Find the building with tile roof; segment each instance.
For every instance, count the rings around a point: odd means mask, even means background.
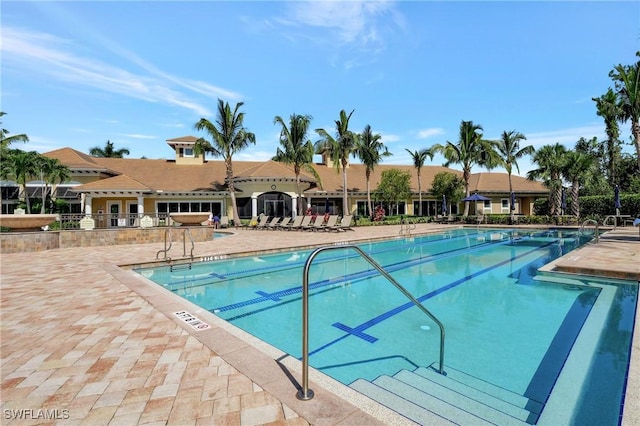
[[[72,179],[57,188],[58,197],[65,198],[72,212],[85,214],[138,217],[145,215],[162,217],[174,212],[211,212],[216,215],[233,217],[226,177],[224,160],[209,160],[194,154],[195,136],[186,136],[167,140],[176,156],[172,159],[99,158],[82,153],[68,147],[48,152],[42,155],[57,159],[70,168]],[[324,159],[319,163],[314,164],[319,180],[309,172],[302,172],[300,178],[302,199],[297,196],[295,173],[292,166],[274,161],[233,161],[234,183],[240,219],[244,219],[263,214],[271,216],[295,216],[300,202],[304,210],[309,206],[314,213],[342,214],[342,177],[340,172]],[[470,214],[475,214],[475,208],[482,209],[483,213],[509,213],[509,186],[507,173],[484,172],[472,174],[469,189],[491,199],[478,205],[472,202]],[[516,195],[516,214],[533,214],[533,204],[536,199],[548,196],[548,190],[540,183],[512,175],[513,188]],[[365,166],[361,164],[348,164],[348,197],[351,213],[362,215],[366,212],[366,189]],[[380,164],[374,168],[370,178],[371,197],[385,170],[398,169],[411,173],[412,197],[398,206],[400,214],[413,215],[418,213],[418,184],[416,170],[414,166]],[[434,177],[441,172],[449,172],[462,177],[462,172],[441,166],[424,166],[421,170],[421,182],[424,216],[439,214],[440,204],[429,192]],[[17,203],[15,198],[3,198],[3,212],[11,212]],[[122,226],[122,222],[106,220],[105,226]],[[450,206],[453,214],[463,210],[461,204]],[[38,182],[30,184],[37,190]]]

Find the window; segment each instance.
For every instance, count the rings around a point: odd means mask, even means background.
[[[510,207],[509,202],[511,201],[508,199],[501,199],[501,213],[509,213],[509,209]]]
[[[184,147],[183,152],[184,157],[194,157],[194,155],[193,148],[185,148]]]

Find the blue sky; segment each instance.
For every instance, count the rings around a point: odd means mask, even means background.
[[[458,139],[459,122],[467,119],[483,126],[485,138],[498,138],[503,131],[515,129],[525,134],[534,147],[560,142],[571,148],[580,137],[604,139],[604,125],[591,98],[602,95],[612,84],[608,74],[615,64],[632,64],[640,44],[640,2],[520,2],[451,2],[411,1],[389,2],[198,1],[186,2],[144,1],[87,1],[2,1],[1,57],[3,127],[12,134],[27,133],[31,142],[19,148],[45,152],[67,146],[87,153],[91,147],[103,147],[108,140],[131,151],[130,157],[173,158],[173,152],[165,140],[186,135],[205,136],[193,127],[202,116],[214,122],[218,97],[233,104],[244,101],[245,126],[256,135],[257,144],[233,157],[237,160],[269,160],[276,152],[279,128],[272,123],[276,114],[286,118],[294,112],[313,116],[312,127],[332,131],[340,110],[354,111],[349,128],[359,132],[369,123],[393,154],[384,164],[412,164],[405,148],[415,150]],[[521,176],[532,167],[528,160],[519,161]],[[622,137],[629,142],[629,123],[622,125]],[[443,164],[442,156],[426,164]]]

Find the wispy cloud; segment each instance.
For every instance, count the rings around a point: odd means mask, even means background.
[[[424,129],[418,130],[417,134],[417,138],[420,139],[426,139],[435,136],[437,136],[445,134],[445,130],[441,128],[426,128],[428,129]]]
[[[301,40],[331,47],[332,52],[329,58],[330,64],[339,65],[348,70],[358,66],[364,61],[371,62],[377,54],[386,50],[389,35],[399,30],[404,30],[405,24],[404,17],[397,10],[394,1],[302,1],[285,3],[286,9],[282,16],[274,18],[264,23],[264,28],[283,28],[287,30],[283,36],[292,41]],[[348,60],[340,51],[340,47],[348,51]]]
[[[122,136],[134,139],[142,139],[146,140],[153,139],[157,139],[157,137],[156,136],[140,134],[122,134]]]
[[[604,125],[590,125],[586,126],[534,133],[526,133],[527,138],[526,143],[532,145],[536,148],[546,145],[552,145],[558,142],[568,148],[573,148],[576,142],[582,137],[589,139],[593,137],[597,137],[602,140],[605,136]]]
[[[48,34],[5,26],[3,29],[1,49],[4,63],[18,69],[23,69],[30,73],[38,73],[48,78],[52,78],[56,81],[93,88],[106,92],[115,93],[150,102],[178,106],[192,111],[200,115],[210,115],[210,111],[194,98],[194,94],[214,99],[219,98],[238,99],[242,97],[237,93],[217,87],[205,82],[189,80],[162,72],[136,55],[102,38],[103,45],[141,70],[136,72],[114,66],[94,58],[84,57],[74,53],[74,49],[79,49],[75,42]]]

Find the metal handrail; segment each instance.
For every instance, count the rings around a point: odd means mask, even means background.
[[[599,241],[599,225],[597,221],[593,219],[586,219],[581,225],[580,229],[580,233],[584,233],[584,229],[587,224],[592,223],[595,225],[595,239],[596,245]]]
[[[160,254],[164,252],[164,256],[163,260],[170,259],[167,255],[167,252],[171,249],[172,245],[171,231],[170,229],[166,229],[164,233],[164,248],[163,250],[159,250],[156,255],[156,259],[158,259]],[[169,240],[169,244],[167,247],[167,236]]]
[[[190,258],[193,260],[193,253],[195,246],[194,240],[190,231],[187,227],[183,232],[183,256],[185,257],[187,256],[186,249],[186,238],[188,234],[191,244]]]
[[[440,332],[440,348],[439,373],[444,375],[444,362],[445,332],[444,325],[400,284],[392,277],[376,262],[361,249],[354,245],[340,245],[336,246],[327,246],[318,248],[311,253],[305,264],[303,272],[303,282],[302,305],[303,309],[302,318],[302,361],[303,365],[302,378],[302,387],[296,395],[299,400],[307,401],[314,397],[314,392],[308,387],[309,375],[309,332],[309,270],[312,262],[319,253],[325,251],[334,250],[353,249],[382,275],[386,278],[415,305],[438,325]]]
[[[400,228],[399,235],[405,235],[410,236],[412,230],[416,229],[416,224],[411,222],[407,219],[402,219],[400,224]]]

